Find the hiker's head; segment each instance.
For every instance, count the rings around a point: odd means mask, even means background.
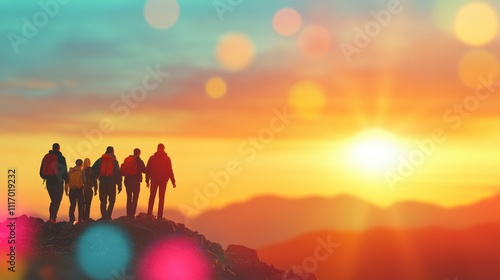
[[[77,159],[76,162],[76,166],[82,166],[83,162],[81,159]]]
[[[163,143],[162,145],[161,142],[158,146],[157,150],[160,151],[165,151],[165,147]]]
[[[60,145],[58,143],[54,143],[52,147],[53,151],[60,151]]]
[[[134,156],[135,156],[139,157],[141,153],[141,150],[137,148],[135,149],[134,150]]]
[[[112,146],[108,146],[106,150],[106,153],[113,154],[114,154],[114,148]]]
[[[86,158],[84,161],[83,167],[84,169],[89,168],[90,168],[91,164],[91,162],[89,158]]]

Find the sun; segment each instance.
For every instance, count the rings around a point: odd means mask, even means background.
[[[347,154],[348,160],[353,167],[359,168],[369,172],[378,173],[389,170],[397,166],[398,158],[401,154],[403,150],[402,141],[395,135],[384,130],[377,130],[367,130],[355,136],[350,142]]]

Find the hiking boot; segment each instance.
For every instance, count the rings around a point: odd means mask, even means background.
[[[52,219],[52,218],[47,221],[54,224],[56,223],[56,219]]]

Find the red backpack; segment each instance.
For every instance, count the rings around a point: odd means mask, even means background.
[[[138,169],[137,164],[136,157],[134,156],[130,156],[126,158],[121,166],[120,171],[122,176],[132,176],[136,174]]]
[[[104,154],[101,159],[100,173],[99,176],[102,177],[113,177],[114,175],[114,169],[115,161],[116,161],[114,157],[110,155],[106,154]]]
[[[55,154],[51,154],[49,153],[44,156],[42,163],[42,175],[45,176],[56,176],[58,173],[58,156]]]

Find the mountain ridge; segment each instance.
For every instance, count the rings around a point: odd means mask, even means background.
[[[441,226],[449,228],[465,228],[482,223],[493,222],[500,222],[500,217],[494,213],[500,213],[500,194],[471,204],[448,208],[428,203],[416,201],[399,202],[385,208],[377,206],[357,197],[349,195],[343,195],[327,198],[315,197],[292,199],[276,196],[264,196],[253,198],[244,202],[229,205],[223,208],[204,212],[189,222],[189,226],[204,233],[211,238],[223,242],[243,244],[254,247],[260,247],[292,238],[305,233],[323,228],[328,228],[338,230],[364,230],[375,227],[412,228],[419,228],[431,226]]]
[[[90,269],[97,269],[94,258],[105,254],[115,259],[131,254],[131,261],[125,266],[113,267],[114,261],[106,271],[109,275],[98,278],[115,279],[117,272],[122,273],[126,279],[148,279],[140,271],[167,273],[162,279],[168,278],[168,269],[172,260],[177,261],[176,268],[171,268],[171,274],[179,276],[179,267],[193,268],[198,266],[204,271],[208,271],[203,279],[212,280],[272,280],[293,279],[318,280],[312,273],[299,274],[278,269],[261,261],[258,257],[257,251],[241,245],[230,245],[225,249],[218,243],[209,241],[205,236],[189,229],[183,224],[176,223],[165,219],[157,220],[142,213],[137,218],[121,217],[113,220],[81,222],[76,224],[66,222],[50,223],[38,218],[23,215],[16,219],[3,221],[1,234],[6,235],[8,226],[14,223],[17,234],[16,245],[17,262],[23,262],[27,271],[22,271],[26,279],[91,279],[85,265],[88,261],[81,262],[82,252],[90,252],[90,256],[83,256],[94,262]],[[130,245],[131,251],[119,249],[120,232],[129,237],[123,246]],[[148,252],[156,248],[161,251],[148,257]],[[87,243],[89,234],[97,230],[98,235],[91,235],[91,243]],[[169,259],[163,262],[157,260],[163,257]],[[170,242],[168,246],[162,245],[166,240]],[[177,248],[176,243],[184,246]],[[100,260],[106,263],[107,258]],[[1,250],[9,251],[8,247]],[[189,244],[188,248],[182,244]],[[193,259],[193,255],[199,256]],[[102,231],[103,226],[106,230]]]

